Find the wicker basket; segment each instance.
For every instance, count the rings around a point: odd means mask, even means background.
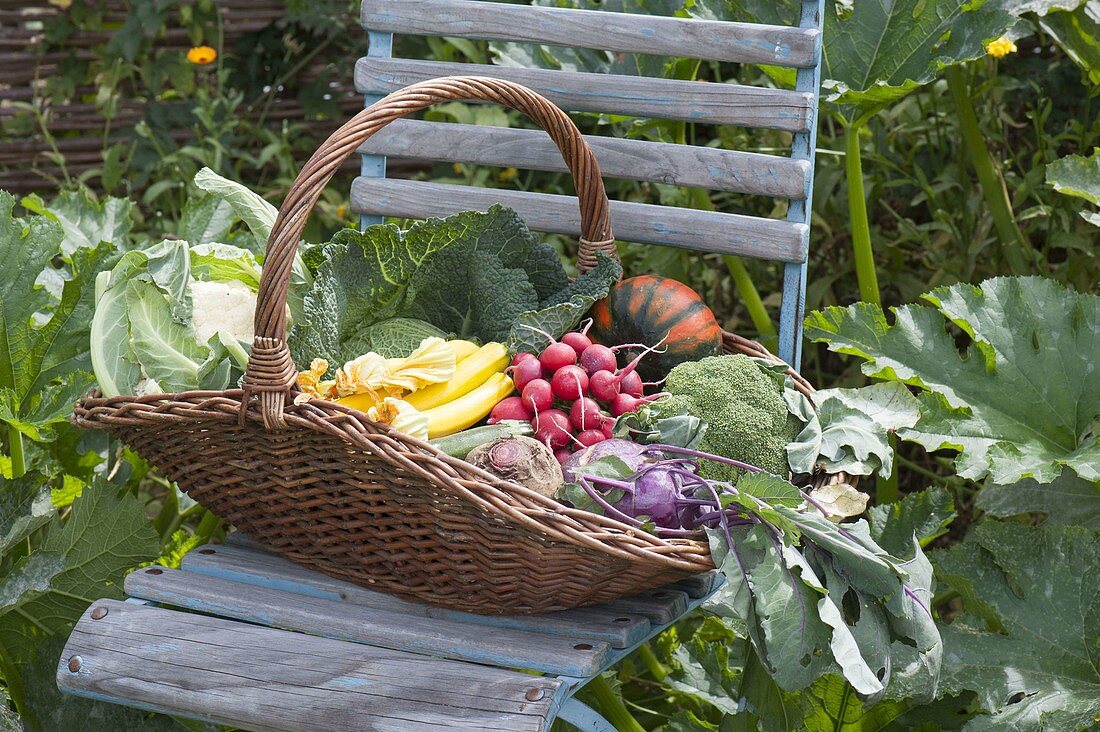
[[[242,390],[105,398],[92,394],[77,405],[73,420],[79,427],[105,429],[130,446],[199,503],[286,558],[332,576],[407,599],[483,614],[544,612],[592,604],[680,579],[713,567],[705,542],[661,539],[611,519],[561,505],[522,486],[495,477],[424,443],[372,422],[360,412],[322,400],[293,405],[296,371],[284,339],[287,288],[294,254],[309,213],[336,169],[369,137],[395,119],[442,101],[491,101],[522,112],[551,134],[575,179],[582,217],[580,267],[593,266],[597,250],[615,253],[606,196],[595,157],[567,115],[540,95],[514,83],[479,77],[447,77],[409,86],[368,107],[334,133],[306,163],[288,194],[271,233],[258,298],[254,342]],[[727,333],[725,349],[779,361],[759,344]],[[795,373],[801,390],[811,387]]]

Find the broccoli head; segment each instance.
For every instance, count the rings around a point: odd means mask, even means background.
[[[754,361],[744,355],[722,355],[676,365],[669,374],[664,389],[672,395],[653,404],[664,415],[690,413],[709,425],[699,449],[745,462],[782,476],[789,472],[786,447],[802,429],[801,421],[789,412],[779,384]],[[733,480],[737,471],[731,467],[709,461],[702,461],[699,474],[714,480]]]

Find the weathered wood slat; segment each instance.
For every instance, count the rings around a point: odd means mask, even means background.
[[[808,161],[797,161],[783,157],[705,147],[586,135],[585,139],[594,150],[604,176],[744,193],[797,199],[804,198],[811,166]],[[386,155],[421,160],[470,163],[537,170],[567,172],[562,155],[544,131],[536,130],[406,120],[393,122],[369,139],[360,149],[361,154]]]
[[[439,732],[444,729],[543,732],[553,711],[558,680],[240,623],[216,618],[108,600],[96,602],[82,617],[70,637],[57,667],[57,683],[65,692],[252,730],[402,732]],[[98,608],[107,614],[93,620]]]
[[[799,67],[813,66],[820,32],[815,29],[668,17],[462,0],[365,0],[362,5],[362,24],[369,29],[418,35],[441,35],[492,40],[511,40],[614,51],[681,56],[711,60]]]
[[[669,245],[704,251],[741,255],[774,261],[804,262],[806,225],[747,216],[620,201],[611,201],[612,228],[618,240]],[[413,218],[450,215],[467,210],[487,210],[494,202],[510,207],[517,211],[531,229],[578,236],[580,227],[579,211],[575,197],[423,182],[359,177],[352,183],[351,208],[355,213]]]
[[[387,94],[415,82],[451,75],[476,75],[514,81],[535,90],[566,110],[610,113],[645,117],[785,130],[794,132],[807,130],[815,118],[814,97],[812,93],[727,84],[596,73],[569,72],[488,65],[403,59],[363,57],[356,63],[355,78],[356,88],[363,94]]]
[[[709,594],[714,587],[719,573],[717,570],[713,570],[681,580],[669,586],[670,588],[680,590],[686,593],[691,599],[697,599]]]
[[[597,673],[609,661],[610,649],[606,643],[485,626],[472,626],[447,620],[415,617],[204,576],[190,572],[154,567],[133,572],[125,580],[125,590],[130,596],[252,623],[399,650],[491,665],[581,677]]]
[[[636,595],[617,599],[604,604],[605,607],[647,616],[654,625],[663,625],[671,622],[685,613],[689,604],[688,595],[684,592],[665,587]]]
[[[344,582],[305,568],[269,553],[245,549],[235,546],[207,546],[190,552],[181,563],[184,570],[205,576],[276,589],[322,599],[339,601],[409,617],[442,619],[474,626],[469,632],[480,632],[476,626],[489,626],[605,643],[616,649],[632,646],[647,636],[651,626],[647,617],[603,608],[582,608],[534,616],[482,616],[410,602]]]

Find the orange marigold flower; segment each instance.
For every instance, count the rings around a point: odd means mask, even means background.
[[[996,58],[1000,58],[1017,51],[1017,46],[1012,40],[1005,36],[1001,37],[985,45],[986,53]]]
[[[190,49],[187,53],[186,58],[191,63],[199,65],[206,65],[212,63],[217,57],[217,52],[214,48],[207,46],[198,46]]]

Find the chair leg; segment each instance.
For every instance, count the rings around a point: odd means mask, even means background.
[[[561,705],[557,716],[580,731],[587,732],[617,732],[615,728],[603,717],[590,707],[574,698],[570,698]]]

